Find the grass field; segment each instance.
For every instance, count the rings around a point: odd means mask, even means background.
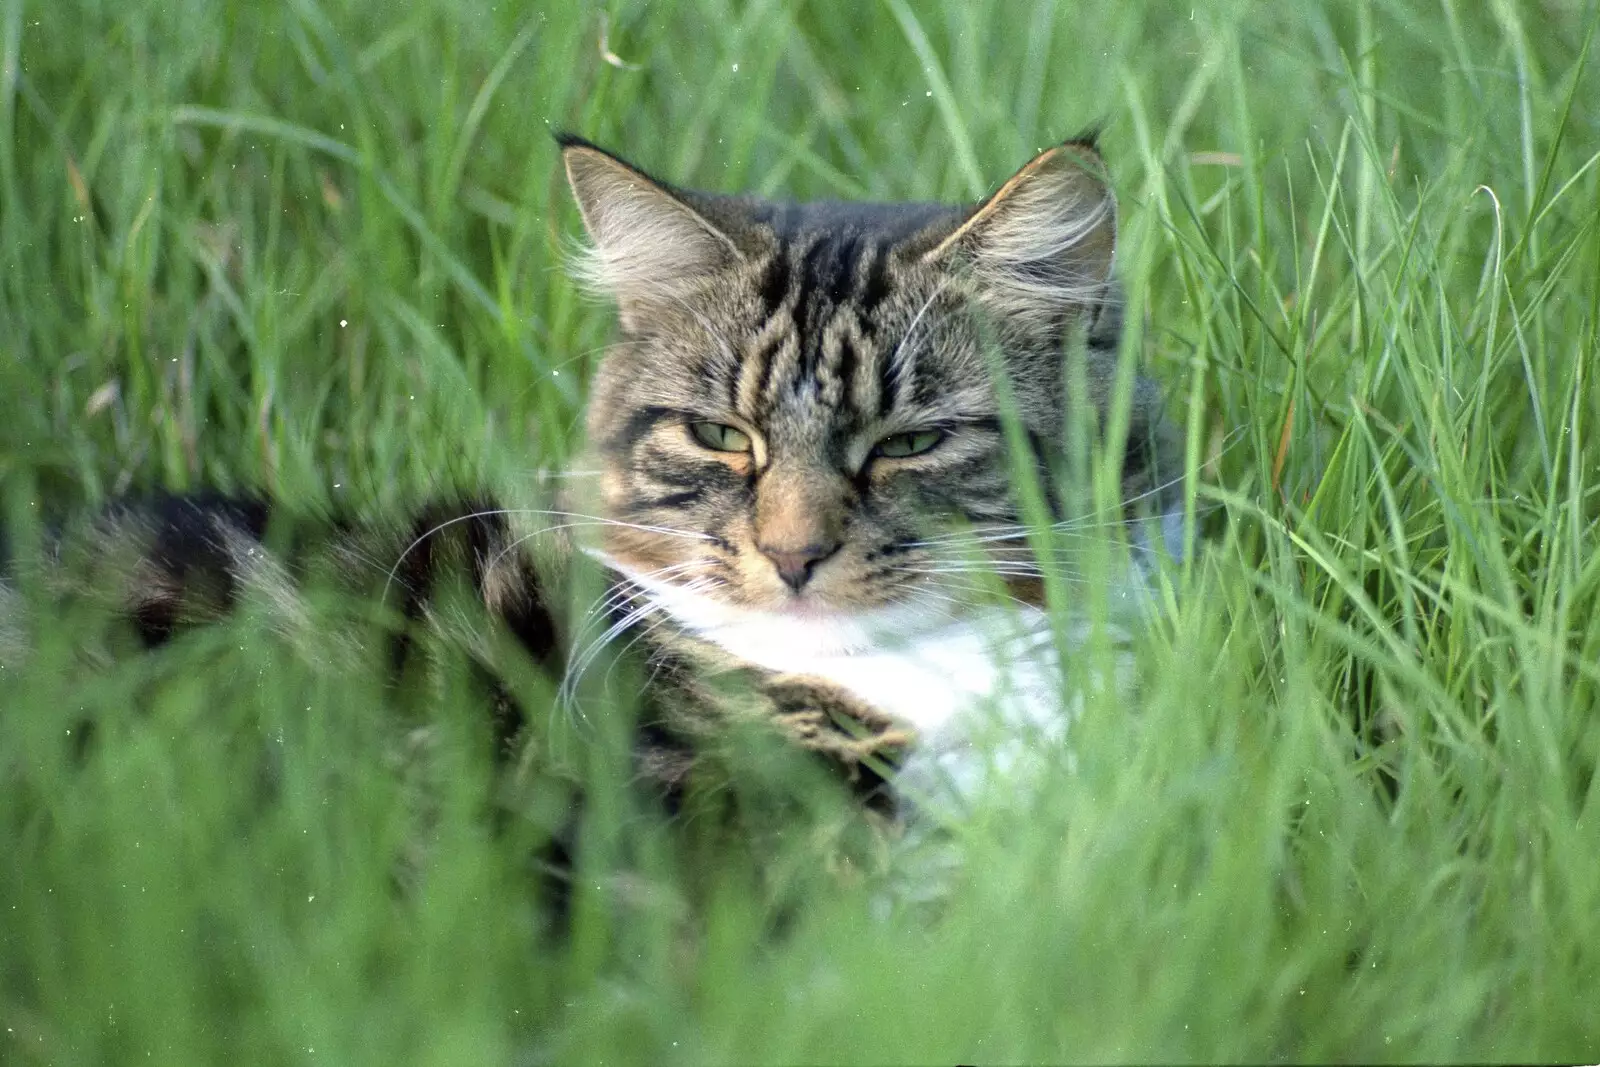
[[[578,224],[557,169],[552,130],[577,130],[682,183],[809,197],[975,198],[1049,142],[1099,123],[1124,212],[1120,261],[1134,302],[1128,348],[1171,388],[1209,538],[1171,579],[1141,647],[1143,699],[1090,701],[1065,768],[1020,812],[998,803],[954,830],[964,864],[941,902],[897,906],[879,878],[825,868],[841,804],[820,780],[767,854],[709,850],[622,794],[620,712],[563,752],[593,787],[568,938],[546,937],[532,856],[563,798],[529,780],[499,819],[467,683],[441,670],[421,711],[394,708],[378,673],[320,671],[249,618],[112,666],[83,655],[73,621],[38,620],[29,657],[0,669],[0,1063],[327,1064],[1600,1059],[1600,289],[1600,75],[1587,47],[1598,9],[1588,0],[1359,0],[1322,6],[1225,0],[639,4],[417,0],[0,0],[0,504],[23,556],[45,517],[153,485],[260,487],[309,506],[399,507],[449,485],[505,485],[565,461],[609,316],[561,273]],[[433,715],[445,740],[410,763],[393,759],[396,717]]]

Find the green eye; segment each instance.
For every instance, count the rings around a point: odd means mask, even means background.
[[[729,425],[706,421],[700,421],[689,424],[690,432],[697,442],[709,449],[725,452],[749,452],[751,448],[751,439],[747,434]]]
[[[891,458],[904,458],[918,455],[928,452],[943,440],[945,433],[940,430],[922,430],[891,435],[878,442],[873,451],[876,456]]]

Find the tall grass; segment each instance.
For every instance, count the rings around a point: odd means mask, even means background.
[[[249,615],[152,656],[106,661],[70,617],[32,619],[30,656],[0,669],[0,1061],[11,1063],[392,1063],[1253,1060],[1593,1060],[1600,1055],[1600,534],[1600,157],[1592,2],[1357,0],[1340,5],[1177,2],[787,4],[523,4],[201,0],[0,0],[0,502],[23,556],[47,514],[146,486],[256,486],[309,507],[384,508],[458,485],[512,486],[567,459],[608,313],[580,298],[560,268],[577,223],[557,173],[551,130],[576,129],[685,184],[809,197],[974,198],[1045,144],[1099,123],[1124,210],[1120,262],[1134,299],[1128,348],[1168,385],[1186,436],[1199,543],[1140,640],[1141,700],[1092,699],[1044,796],[977,814],[954,830],[963,865],[940,902],[913,908],[871,876],[821,868],[844,808],[820,780],[782,833],[746,853],[718,848],[627,799],[622,717],[597,712],[549,758],[591,785],[568,937],[548,936],[537,848],[565,817],[564,777],[525,773],[507,797],[479,743],[471,682],[443,668],[410,696],[385,688],[381,670],[321,671]],[[425,752],[397,751],[397,719],[443,731]]]

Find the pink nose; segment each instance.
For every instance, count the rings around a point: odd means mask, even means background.
[[[836,553],[840,547],[840,541],[829,544],[814,543],[795,550],[781,550],[758,545],[758,550],[772,562],[780,577],[797,594],[810,579],[817,564]]]

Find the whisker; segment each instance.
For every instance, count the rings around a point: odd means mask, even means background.
[[[920,595],[929,595],[958,608],[967,608],[971,606],[971,595],[980,592],[1004,600],[1021,607],[1033,607],[1027,602],[1006,592],[998,592],[977,582],[967,582],[957,583],[944,580],[939,581],[925,580],[919,582],[916,587]]]
[[[551,369],[556,370],[562,370],[571,364],[599,353],[609,354],[614,349],[629,347],[635,347],[648,345],[649,341],[639,340],[618,340],[611,343],[582,350],[555,364]]]
[[[617,582],[591,604],[583,614],[578,631],[574,638],[574,643],[582,639],[595,619],[604,617],[638,595],[647,593],[645,587],[633,576],[619,576]],[[690,569],[700,564],[698,560],[692,560],[667,566],[637,577],[641,578],[653,578]]]
[[[665,606],[656,602],[648,601],[628,612],[616,622],[577,656],[569,661],[557,694],[559,702],[582,714],[576,703],[577,685],[582,676],[607,645],[636,622],[665,610]]]
[[[899,543],[900,548],[936,548],[960,545],[979,545],[1024,540],[1034,528],[1023,524],[982,534],[960,531],[919,540]],[[1093,531],[1135,527],[1144,522],[1155,520],[1155,516],[1139,516],[1103,521],[1091,521],[1103,511],[1054,523],[1037,529],[1047,530],[1059,536],[1066,536],[1087,540],[1100,540]],[[1207,514],[1220,508],[1220,503],[1197,508],[1197,515]],[[1162,487],[1149,492],[1161,492]],[[1141,494],[1135,501],[1149,494]]]
[[[1123,507],[1139,503],[1181,485],[1185,480],[1185,475],[1181,474],[1121,502]],[[1246,427],[1240,426],[1227,436],[1214,459],[1219,459],[1243,442]],[[1054,527],[1070,526],[1082,520],[1075,519],[1053,524]],[[1204,509],[1206,513],[1220,508],[1221,504],[1212,504]],[[1098,512],[1090,513],[1091,516],[1104,513],[1107,509],[1102,509]],[[1124,524],[1141,520],[1123,520]]]
[[[541,481],[556,480],[585,477],[602,477],[606,472],[602,470],[582,470],[566,468],[555,468],[541,467],[539,468],[516,468],[516,473],[531,476]]]
[[[578,655],[570,659],[561,684],[558,688],[558,700],[582,717],[582,713],[577,704],[577,686],[582,677],[603,651],[623,633],[643,619],[666,611],[666,605],[661,602],[649,599],[626,613]],[[700,592],[707,588],[715,588],[719,583],[705,579],[698,579],[685,584],[684,588],[693,592]]]
[[[1038,573],[1044,569],[1044,564],[1031,560],[1000,561],[994,560],[979,560],[967,561],[956,559],[934,560],[896,565],[893,569],[905,573],[967,573],[971,572],[1002,573],[1009,571],[1025,571],[1029,573]]]
[[[670,615],[662,614],[645,624],[635,636],[619,649],[611,665],[601,680],[602,690],[608,690],[611,676],[617,665],[629,652],[670,620]],[[652,668],[647,685],[653,683],[661,668],[659,663]]]
[[[998,531],[980,535],[962,533],[952,534],[920,541],[903,543],[902,547],[911,548],[932,548],[966,544],[972,545],[987,544],[1023,539],[1029,534],[1029,527],[1019,526],[1003,532]]]
[[[924,315],[950,282],[948,278],[936,286],[915,314],[903,335],[891,353],[887,362],[892,372],[897,373],[901,370],[900,363],[902,352],[913,336]]]
[[[1185,479],[1180,475],[1121,502],[1121,508],[1124,509],[1165,492],[1181,484]],[[1051,524],[1051,529],[1078,528],[1087,524],[1084,521],[1117,509],[1110,506],[1081,516]],[[1116,520],[1116,525],[1126,525],[1140,521],[1140,518]]]
[[[1013,533],[1027,528],[1017,524],[1002,524],[996,523],[970,527],[964,530],[954,531],[917,541],[901,542],[902,547],[922,547],[942,543],[946,541],[980,536],[996,533]]]
[[[895,572],[899,574],[993,574],[998,577],[1045,577],[1045,569],[1040,566],[908,566]]]
[[[1106,521],[1096,521],[1110,512],[1121,510],[1160,495],[1182,484],[1186,476],[1179,475],[1120,502],[1120,506],[1102,508],[1088,514],[1054,522],[1043,528],[1062,533],[1082,533],[1091,530],[1133,526],[1148,520],[1142,516],[1118,518]],[[980,544],[1025,538],[1031,527],[1024,524],[992,524],[930,537],[915,541],[900,543],[900,547],[909,548],[933,547],[956,543]],[[1239,427],[1228,435],[1216,458],[1220,458],[1242,443],[1245,427]],[[1220,502],[1196,507],[1196,515],[1209,514],[1221,508]]]
[[[381,596],[381,600],[387,600],[389,590],[401,566],[409,554],[434,535],[454,525],[480,518],[538,515],[582,521],[541,529],[520,539],[517,544],[529,537],[584,525],[611,525],[653,533],[702,540],[713,540],[707,534],[635,523],[578,513],[540,509],[485,509],[454,517],[438,524],[415,538],[399,555],[387,574]]]
[[[591,522],[579,522],[558,525],[541,529],[524,535],[518,538],[495,555],[485,566],[485,570],[491,570],[499,564],[500,560],[528,541],[543,535],[563,530],[577,528],[595,524]]]
[[[583,613],[573,639],[574,648],[581,644],[597,620],[603,620],[612,612],[620,608],[630,600],[641,595],[647,595],[647,590],[641,583],[642,579],[656,578],[692,569],[701,564],[700,560],[690,560],[669,565],[635,576],[618,574],[614,583],[603,592]]]
[[[1007,572],[977,568],[968,570],[953,569],[947,570],[904,570],[900,572],[924,577],[945,579],[953,577],[969,576],[975,579],[984,576],[1004,578],[1044,579],[1048,574],[1070,585],[1087,588],[1093,584],[1084,575],[1070,571],[1047,572],[1043,570]],[[976,581],[971,581],[964,586],[975,591],[985,589],[984,585]]]
[[[1136,527],[1145,520],[1137,518],[1100,523],[1087,523],[1075,519],[1075,524],[1061,523],[1041,528],[1056,536],[1083,541],[1102,542],[1105,537],[1095,532],[1123,527]],[[918,547],[937,548],[964,545],[982,545],[1025,540],[1031,531],[1029,527],[1020,527],[1013,532],[992,534],[979,537],[953,537],[938,541],[911,543],[902,547]]]

